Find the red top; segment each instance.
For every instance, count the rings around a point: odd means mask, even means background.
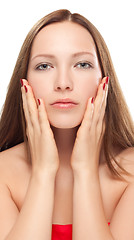
[[[52,236],[51,240],[72,240],[72,224],[62,225],[56,224],[52,224]],[[110,225],[109,221],[108,224],[109,225]]]
[[[62,225],[56,224],[52,224],[52,236],[51,240],[72,240],[72,224]]]

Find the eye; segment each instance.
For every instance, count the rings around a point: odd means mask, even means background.
[[[46,71],[50,69],[51,67],[51,66],[45,63],[41,64],[36,67],[36,70],[45,70]]]
[[[77,66],[80,65],[78,66],[82,66],[78,68],[87,69],[92,68],[92,65],[90,63],[84,62],[80,62],[82,63],[78,63]]]
[[[77,68],[84,69],[88,69],[93,68],[91,64],[87,62],[83,62],[79,63],[75,66],[81,66],[79,67]],[[47,71],[51,69],[49,68],[53,68],[53,67],[45,63],[41,64],[36,67],[36,70],[42,70]]]

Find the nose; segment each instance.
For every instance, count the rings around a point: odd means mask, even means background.
[[[58,72],[57,77],[55,81],[55,86],[54,84],[55,91],[63,91],[67,90],[72,91],[73,87],[73,82],[69,73],[70,72],[64,69],[60,69]]]

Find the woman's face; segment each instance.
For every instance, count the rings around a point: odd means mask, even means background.
[[[92,97],[96,96],[98,86],[101,80],[102,75],[98,60],[94,42],[88,30],[76,23],[66,21],[64,22],[51,24],[45,27],[39,32],[35,38],[32,46],[28,69],[27,79],[34,92],[35,98],[42,98],[44,101],[49,121],[52,126],[59,128],[73,128],[77,126],[82,122],[88,99]],[[78,103],[72,108],[55,108],[52,103],[59,99],[64,99],[69,98]]]

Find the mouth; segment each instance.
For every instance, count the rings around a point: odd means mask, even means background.
[[[50,105],[55,108],[68,109],[76,107],[78,104],[78,103],[73,100],[69,98],[66,98],[62,99],[58,99]]]
[[[50,105],[52,105],[56,103],[68,103],[79,104],[73,100],[69,98],[65,98],[63,99],[58,99],[54,102]]]
[[[63,109],[68,109],[76,107],[78,104],[70,102],[63,102],[65,103],[61,102],[57,102],[51,105],[53,106],[51,107]]]

